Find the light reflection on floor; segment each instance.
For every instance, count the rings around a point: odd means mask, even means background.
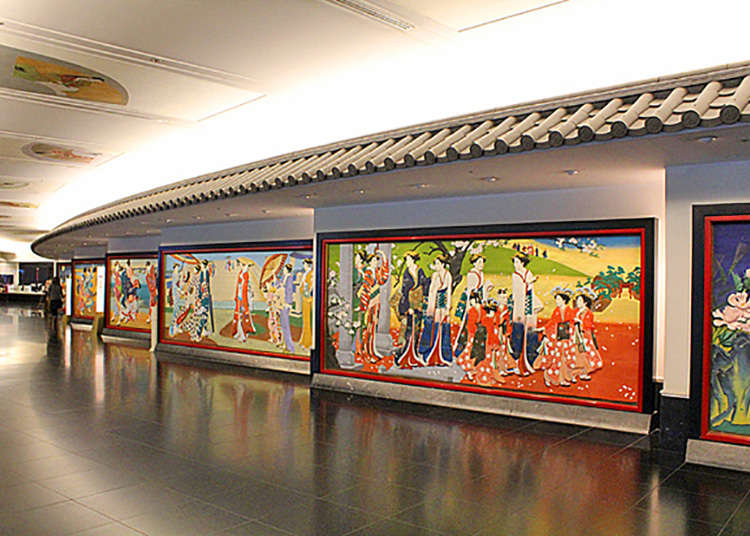
[[[48,339],[43,318],[7,307],[0,315],[0,336],[6,341],[0,361],[0,534],[179,534],[328,535],[499,534],[504,535],[619,534],[746,534],[750,512],[750,475],[683,465],[680,455],[651,448],[651,438],[527,420],[500,417],[309,390],[306,378],[252,370],[205,368],[156,360],[147,350],[126,345],[101,343],[91,332],[63,329],[61,339]]]

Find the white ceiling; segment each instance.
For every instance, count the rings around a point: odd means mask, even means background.
[[[710,27],[700,10],[687,10],[681,1],[611,0],[368,0],[364,3],[414,27],[408,31],[398,30],[322,0],[112,0],[93,3],[89,0],[0,0],[0,51],[9,51],[0,73],[0,201],[20,201],[41,207],[37,209],[0,206],[0,249],[9,250],[6,241],[28,242],[33,236],[85,210],[123,196],[202,173],[332,141],[429,120],[650,77],[748,59],[743,36]],[[50,81],[1,85],[12,76],[14,50],[26,51],[37,60],[47,58],[126,90],[126,105],[79,99],[69,85],[64,93]],[[623,146],[619,168],[624,176],[657,177],[666,162],[695,158],[696,151],[683,151],[678,143],[673,151],[651,149],[646,159]],[[535,157],[537,178],[533,188],[555,188],[561,161],[550,151]],[[436,181],[434,186],[414,191],[414,196],[472,193],[463,189],[441,191],[441,181],[463,169],[438,166],[423,178],[407,178],[412,182]],[[327,201],[324,186],[314,199],[284,199],[285,210],[307,211],[313,204],[350,202],[338,196]],[[711,11],[732,13],[735,20],[748,20],[750,1],[713,1]],[[529,157],[504,158],[502,172],[528,174]],[[600,150],[577,154],[590,169],[607,167]],[[685,39],[686,27],[701,31],[702,39]],[[36,156],[33,147],[55,147],[57,152]],[[750,158],[739,145],[732,158]],[[229,206],[216,214],[235,214]]]

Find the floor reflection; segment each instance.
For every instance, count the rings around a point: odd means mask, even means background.
[[[135,346],[101,343],[92,332],[63,328],[56,337],[48,337],[43,318],[24,310],[5,309],[0,314],[0,335],[6,342],[0,355],[0,534],[64,534],[88,531],[105,534],[313,534],[317,535],[418,534],[476,535],[647,534],[743,534],[750,514],[750,475],[683,465],[681,455],[653,449],[651,438],[513,418],[486,415],[309,390],[306,378],[237,368],[202,368],[170,361]]]

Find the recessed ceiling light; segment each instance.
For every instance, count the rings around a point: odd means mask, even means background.
[[[319,197],[317,195],[317,194],[312,193],[308,193],[301,196],[299,196],[305,199],[311,199]]]
[[[696,141],[701,142],[699,143],[709,144],[717,140],[717,136],[709,135],[705,136],[703,136],[696,138]]]
[[[576,175],[579,174],[579,170],[577,169],[567,169],[563,172],[570,176]]]
[[[481,178],[481,180],[489,183],[493,183],[498,181],[499,180],[498,177],[492,176],[489,176]]]
[[[232,217],[237,217],[241,215],[238,213],[225,213],[224,216],[227,217],[231,218]]]
[[[364,195],[366,192],[366,190],[362,189],[358,190],[357,189],[357,193],[360,195]]]
[[[194,218],[192,219],[197,220],[201,220],[202,218],[202,216],[198,215],[192,217]]]
[[[168,223],[166,224],[172,223],[173,220],[169,218],[168,218],[164,220],[164,223]]]
[[[263,214],[267,214],[271,211],[267,209],[262,209],[261,213],[262,212]]]
[[[410,186],[414,189],[425,189],[430,187],[430,185],[426,183],[416,183],[418,184],[413,184]]]

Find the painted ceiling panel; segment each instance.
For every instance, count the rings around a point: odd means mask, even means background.
[[[0,29],[0,71],[7,74],[0,76],[0,87],[12,91],[20,91],[38,96],[45,96],[54,101],[73,106],[83,103],[116,113],[135,113],[167,120],[197,121],[262,96],[260,92],[237,87],[206,78],[205,74],[191,73],[190,66],[170,65],[163,67],[160,59],[151,64],[142,63],[142,58],[135,53],[129,58],[123,50],[123,59],[114,59],[112,50],[92,44],[89,52],[73,49],[72,44],[80,45],[71,39],[71,46],[57,46],[33,37],[16,35]],[[175,71],[183,68],[188,74]]]

